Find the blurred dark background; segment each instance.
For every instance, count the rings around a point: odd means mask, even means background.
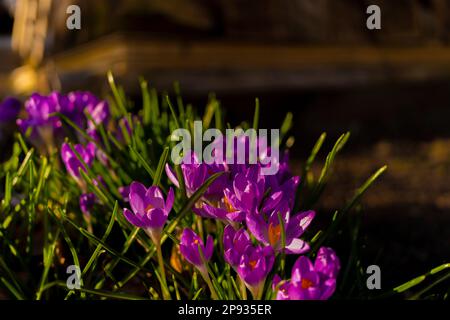
[[[209,92],[215,92],[226,110],[229,121],[234,124],[252,117],[255,96],[261,99],[262,127],[278,127],[288,111],[293,112],[295,144],[293,158],[294,171],[299,172],[304,159],[323,130],[329,134],[327,149],[342,132],[352,131],[351,140],[338,160],[333,177],[319,210],[321,219],[326,220],[374,170],[387,163],[387,173],[365,197],[363,227],[366,244],[363,265],[379,264],[385,277],[384,285],[396,284],[443,262],[448,262],[450,245],[450,0],[398,0],[394,1],[318,0],[151,0],[2,0],[0,7],[0,97],[13,94],[24,96],[33,91],[88,89],[99,94],[108,93],[105,75],[110,68],[132,98],[139,99],[138,76],[144,76],[156,89],[172,91],[173,81],[179,81],[185,100],[200,108],[205,105]],[[81,7],[81,30],[68,30],[66,8],[73,3]],[[368,30],[366,8],[373,3],[381,7],[381,30]]]

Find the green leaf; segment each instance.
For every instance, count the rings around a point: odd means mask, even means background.
[[[450,269],[450,263],[446,263],[437,267],[432,269],[432,270],[405,283],[394,288],[393,291],[397,293],[401,293],[406,291],[416,286],[421,283],[430,276],[441,272],[445,270]],[[448,273],[443,277],[447,278],[450,274],[450,273]]]
[[[107,75],[108,81],[117,105],[120,112],[121,112],[122,116],[126,116],[127,115],[127,111],[125,106],[125,102],[123,98],[116,85],[113,75],[111,71],[108,71]]]
[[[99,244],[108,252],[115,257],[118,258],[131,266],[138,268],[141,268],[138,264],[125,257],[121,254],[115,250],[110,247],[105,243],[89,232],[81,227],[77,226],[75,223],[70,220],[66,218],[63,219],[68,222],[77,230],[90,241],[97,245]]]
[[[253,122],[253,129],[258,130],[259,128],[260,109],[260,103],[258,98],[255,98],[255,108]]]
[[[324,142],[326,138],[326,133],[322,133],[321,135],[315,144],[307,160],[304,168],[304,172],[303,176],[307,176],[306,175],[310,170],[314,161]]]
[[[12,196],[12,184],[10,172],[8,172],[6,173],[5,182],[5,191],[4,198],[2,201],[2,205],[4,211],[7,208],[9,208],[11,202]]]
[[[198,299],[198,298],[200,294],[203,290],[203,288],[200,288],[194,295],[192,299],[193,301]]]
[[[166,165],[169,153],[169,147],[165,147],[163,152],[160,158],[157,169],[156,170],[153,181],[153,186],[157,186],[160,185],[160,181],[163,173],[164,171],[165,165]]]
[[[342,149],[348,140],[350,136],[350,135],[349,131],[339,137],[326,159],[325,164],[321,172],[320,176],[318,180],[318,185],[320,185],[324,184],[330,173],[330,169],[338,152]]]
[[[60,228],[58,228],[55,234],[55,236],[52,243],[51,244],[44,247],[43,258],[44,269],[42,273],[40,282],[39,287],[36,293],[36,300],[40,300],[44,291],[44,287],[47,281],[48,274],[53,261],[55,252],[56,246],[57,245],[60,233]]]
[[[135,154],[139,162],[144,168],[148,173],[153,180],[155,177],[155,173],[148,163],[147,162],[137,150],[130,145],[129,144],[129,148],[132,153]]]
[[[166,95],[165,98],[170,110],[175,123],[175,126],[178,128],[183,128],[180,125],[178,117],[175,111],[168,95]]]
[[[115,221],[117,216],[118,208],[118,203],[116,200],[114,207],[114,209],[109,222],[106,230],[101,240],[102,242],[106,242],[107,239],[112,230]],[[102,245],[98,244],[94,252],[85,266],[82,272],[82,277],[87,273],[94,262],[96,260],[102,249]]]
[[[142,78],[140,78],[140,84],[142,97],[143,101],[142,100],[143,106],[143,123],[147,125],[151,123],[152,117],[152,107],[149,90],[148,88],[148,84],[146,80]]]
[[[282,140],[286,135],[292,127],[293,118],[293,114],[290,112],[288,112],[281,126],[280,135],[280,139]]]
[[[78,291],[79,291],[83,293],[92,294],[97,296],[102,297],[121,300],[147,300],[147,299],[129,294],[125,293],[118,293],[107,291],[91,289],[83,288],[79,288],[81,289],[72,289]],[[58,285],[62,286],[60,287],[66,287],[66,285],[62,283]]]
[[[326,232],[322,233],[315,243],[313,243],[313,247],[312,252],[315,252],[329,236],[333,234],[337,229],[342,220],[346,215],[361,198],[367,190],[386,170],[388,166],[384,166],[379,169],[368,179],[366,181],[361,187],[357,189],[353,197],[342,210],[336,212],[332,221]]]
[[[3,275],[7,275],[13,283],[8,282],[6,278],[2,277],[1,278],[1,279],[3,283],[7,288],[16,298],[20,300],[24,300],[25,296],[18,279],[17,279],[12,271],[4,260],[2,256],[0,256],[0,268],[4,271]]]
[[[180,85],[178,81],[175,81],[174,84],[174,90],[176,95],[177,101],[178,110],[180,115],[181,120],[182,119],[185,117],[185,113],[184,106],[181,94],[181,90]]]
[[[281,229],[281,249],[282,247],[281,255],[281,259],[280,266],[281,276],[284,276],[285,272],[285,260],[286,252],[285,254],[286,240],[286,236],[285,223],[283,218],[281,212],[278,212],[278,218]]]
[[[12,185],[13,187],[18,183],[25,172],[28,168],[28,166],[34,153],[34,149],[30,149],[26,155],[24,159],[15,176],[12,181]]]

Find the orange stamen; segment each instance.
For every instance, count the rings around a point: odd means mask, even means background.
[[[269,243],[273,246],[279,242],[281,235],[281,225],[275,225],[275,226],[271,223],[269,224],[268,233]]]
[[[232,206],[232,205],[229,200],[225,195],[224,197],[224,201],[225,207],[228,213],[233,212],[237,210]]]
[[[313,282],[311,280],[304,278],[301,281],[301,285],[302,289],[306,289],[310,288],[313,284]]]
[[[257,262],[256,260],[253,260],[249,261],[249,264],[252,270],[254,270],[256,266]]]

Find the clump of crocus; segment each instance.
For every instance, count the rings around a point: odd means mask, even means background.
[[[23,119],[17,119],[17,124],[23,133],[29,133],[30,140],[43,152],[51,152],[57,140],[62,138],[62,129],[63,125],[61,120],[53,114],[61,111],[61,107],[58,102],[60,95],[59,93],[54,93],[48,96],[44,96],[36,93],[31,95],[29,99],[25,103],[25,109],[27,117]]]
[[[26,117],[22,119],[17,119],[17,124],[23,133],[30,131],[30,138],[33,143],[39,147],[47,146],[49,149],[64,137],[63,123],[57,113],[63,115],[73,123],[82,129],[86,129],[90,135],[95,133],[95,126],[108,121],[109,117],[109,107],[106,101],[102,101],[92,94],[88,92],[80,92],[76,91],[65,95],[55,92],[46,96],[35,93],[25,102],[25,107]]]
[[[210,279],[208,272],[207,266],[207,262],[211,259],[213,252],[214,246],[213,239],[210,235],[207,237],[206,246],[202,239],[191,229],[185,228],[181,236],[180,243],[180,251],[184,258],[198,269],[198,270],[210,289],[211,293],[213,299],[218,299],[218,297]]]
[[[163,229],[174,202],[174,193],[172,188],[170,187],[166,201],[162,192],[157,186],[152,186],[147,189],[142,183],[134,182],[130,185],[129,200],[132,211],[125,208],[123,212],[127,220],[132,224],[143,229],[148,235],[149,235],[156,247],[159,266],[160,266],[162,283],[162,291],[165,299],[169,299],[170,295],[167,288],[164,265],[161,248],[161,238]]]
[[[277,275],[274,279],[274,286],[277,300],[325,300],[331,297],[335,290],[336,286],[336,280],[340,267],[340,263],[338,257],[332,249],[327,247],[321,247],[313,264],[307,256],[300,256],[295,263],[292,269],[291,279],[287,281],[282,281]]]

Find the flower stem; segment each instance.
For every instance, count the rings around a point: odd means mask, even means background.
[[[164,300],[171,300],[171,297],[167,287],[166,277],[163,259],[161,247],[161,243],[156,243],[156,247],[158,263],[160,268],[161,284],[161,288],[163,295]]]
[[[211,296],[213,300],[218,300],[218,296],[215,290],[208,273],[206,266],[202,266],[204,267],[198,268],[200,272],[200,273],[207,284],[211,292]]]
[[[241,296],[243,300],[247,300],[248,299],[247,296],[247,289],[244,281],[239,277],[238,276],[238,280],[240,284],[240,286]]]
[[[260,300],[262,299],[263,291],[264,287],[265,279],[264,280],[259,283],[259,284],[255,286],[247,285],[252,294],[254,300]]]

